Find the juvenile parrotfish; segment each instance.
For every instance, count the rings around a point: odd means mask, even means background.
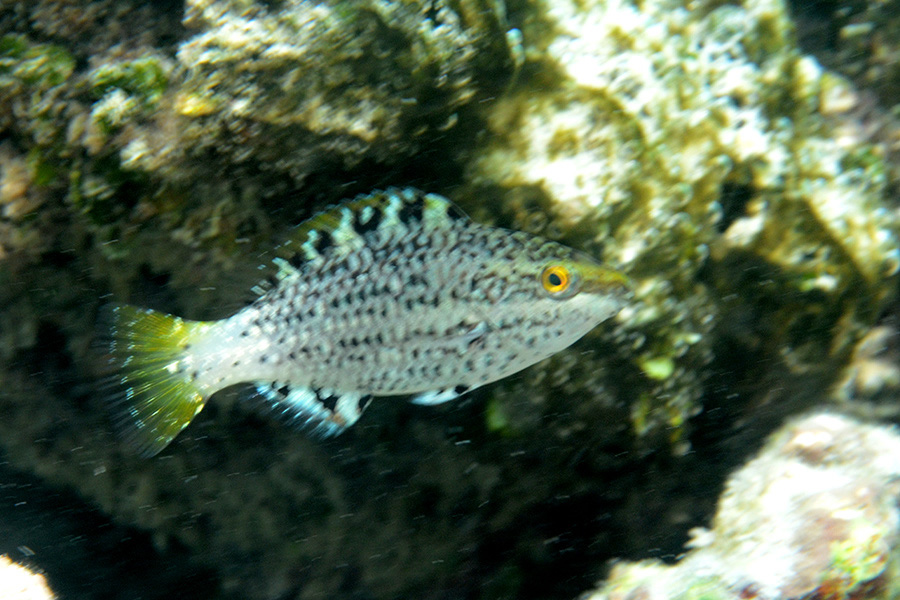
[[[356,422],[373,396],[411,395],[414,403],[430,405],[450,401],[468,391],[517,372],[569,346],[622,307],[629,293],[626,277],[561,244],[524,233],[474,223],[446,198],[410,189],[393,189],[360,197],[315,216],[295,229],[290,240],[276,249],[271,274],[252,290],[259,296],[244,309],[221,321],[191,321],[151,310],[122,305],[109,308],[110,359],[115,368],[114,417],[120,429],[142,455],[151,456],[162,450],[200,411],[213,393],[233,384],[250,383],[264,403],[288,422],[328,437]]]

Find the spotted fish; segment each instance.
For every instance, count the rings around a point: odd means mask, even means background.
[[[356,422],[373,396],[410,395],[414,403],[430,405],[450,401],[468,391],[517,372],[565,348],[621,309],[628,294],[626,277],[563,245],[528,234],[490,227],[473,222],[444,197],[411,189],[393,189],[360,197],[322,213],[296,228],[290,240],[276,249],[270,274],[254,288],[258,298],[229,318],[211,322],[191,321],[151,310],[122,305],[109,308],[110,358],[114,368],[115,421],[141,454],[151,456],[162,450],[198,414],[213,393],[233,384],[250,383],[264,403],[289,422],[328,437]]]

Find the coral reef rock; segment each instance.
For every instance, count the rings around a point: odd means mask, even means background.
[[[330,3],[293,0],[275,3],[252,2],[245,0],[187,0],[185,25],[198,33],[180,45],[177,59],[186,76],[175,95],[175,111],[187,119],[186,145],[228,154],[231,161],[242,162],[249,158],[300,175],[329,155],[338,155],[350,166],[367,157],[386,162],[417,149],[417,138],[427,132],[449,129],[457,121],[455,111],[472,99],[477,91],[475,78],[477,62],[484,59],[493,39],[502,39],[501,16],[490,2],[385,2],[368,0]]]
[[[796,420],[775,433],[756,457],[730,477],[710,529],[694,529],[692,547],[676,565],[668,566],[656,561],[616,564],[607,582],[585,600],[668,599],[713,598],[722,600],[757,599],[895,598],[900,518],[900,436],[895,428],[862,424],[839,415],[824,413]]]
[[[13,562],[7,556],[0,556],[0,597],[4,600],[54,600],[56,597],[49,588],[43,576]]]
[[[857,137],[841,135],[828,116],[851,109],[854,99],[849,83],[797,49],[792,21],[785,5],[777,0],[735,3],[658,0],[636,3],[621,0],[536,1],[523,29],[526,83],[496,103],[487,114],[490,135],[484,136],[467,173],[474,193],[498,199],[513,227],[576,236],[611,264],[620,266],[637,280],[635,310],[619,315],[627,330],[619,339],[644,377],[632,419],[638,432],[658,425],[676,432],[696,410],[701,387],[697,377],[714,357],[713,345],[727,338],[739,341],[745,353],[759,352],[797,373],[821,370],[823,382],[842,361],[895,294],[900,257],[900,220],[889,191],[882,151]],[[550,215],[536,221],[538,206]]]

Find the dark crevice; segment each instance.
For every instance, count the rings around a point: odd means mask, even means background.
[[[725,183],[722,187],[719,201],[722,207],[722,219],[717,225],[718,233],[723,233],[730,227],[732,223],[746,214],[746,208],[749,201],[753,198],[755,190],[751,186],[743,184]]]
[[[165,600],[182,597],[202,600],[216,598],[218,586],[213,571],[193,565],[186,549],[171,546],[164,552],[156,551],[149,534],[116,524],[96,509],[89,506],[74,493],[53,488],[35,478],[11,469],[0,454],[0,514],[5,515],[0,530],[0,555],[7,554],[11,560],[42,572],[58,597],[70,600],[121,600],[139,598],[146,600]]]

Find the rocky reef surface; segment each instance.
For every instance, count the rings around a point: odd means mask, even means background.
[[[617,564],[601,589],[585,598],[591,600],[702,598],[716,599],[835,598],[895,598],[897,593],[898,543],[900,539],[900,484],[900,435],[894,427],[865,425],[835,414],[818,414],[791,422],[772,435],[758,455],[729,477],[710,529],[694,529],[688,552],[672,567],[657,560]]]
[[[117,524],[146,531],[161,556],[216,575],[212,593],[224,598],[574,597],[605,574],[608,559],[668,558],[680,552],[690,529],[713,515],[719,484],[785,417],[824,404],[864,418],[897,419],[900,232],[898,137],[888,89],[898,84],[887,51],[856,52],[865,38],[888,50],[894,43],[878,2],[840,22],[846,44],[822,49],[802,45],[812,21],[780,1],[466,0],[455,1],[139,0],[0,2],[0,455],[52,487],[70,489]],[[111,435],[96,382],[103,376],[103,357],[92,349],[97,308],[114,298],[195,318],[220,318],[241,305],[267,252],[296,223],[331,202],[387,185],[411,185],[450,196],[476,220],[561,239],[622,269],[637,283],[634,301],[617,319],[541,365],[445,407],[411,407],[397,400],[376,402],[357,426],[335,441],[312,441],[221,394],[166,452],[152,460],[137,459]],[[863,14],[879,37],[852,36]]]
[[[6,556],[0,554],[0,597],[9,600],[54,600],[55,596],[49,588],[41,575],[13,562]]]

